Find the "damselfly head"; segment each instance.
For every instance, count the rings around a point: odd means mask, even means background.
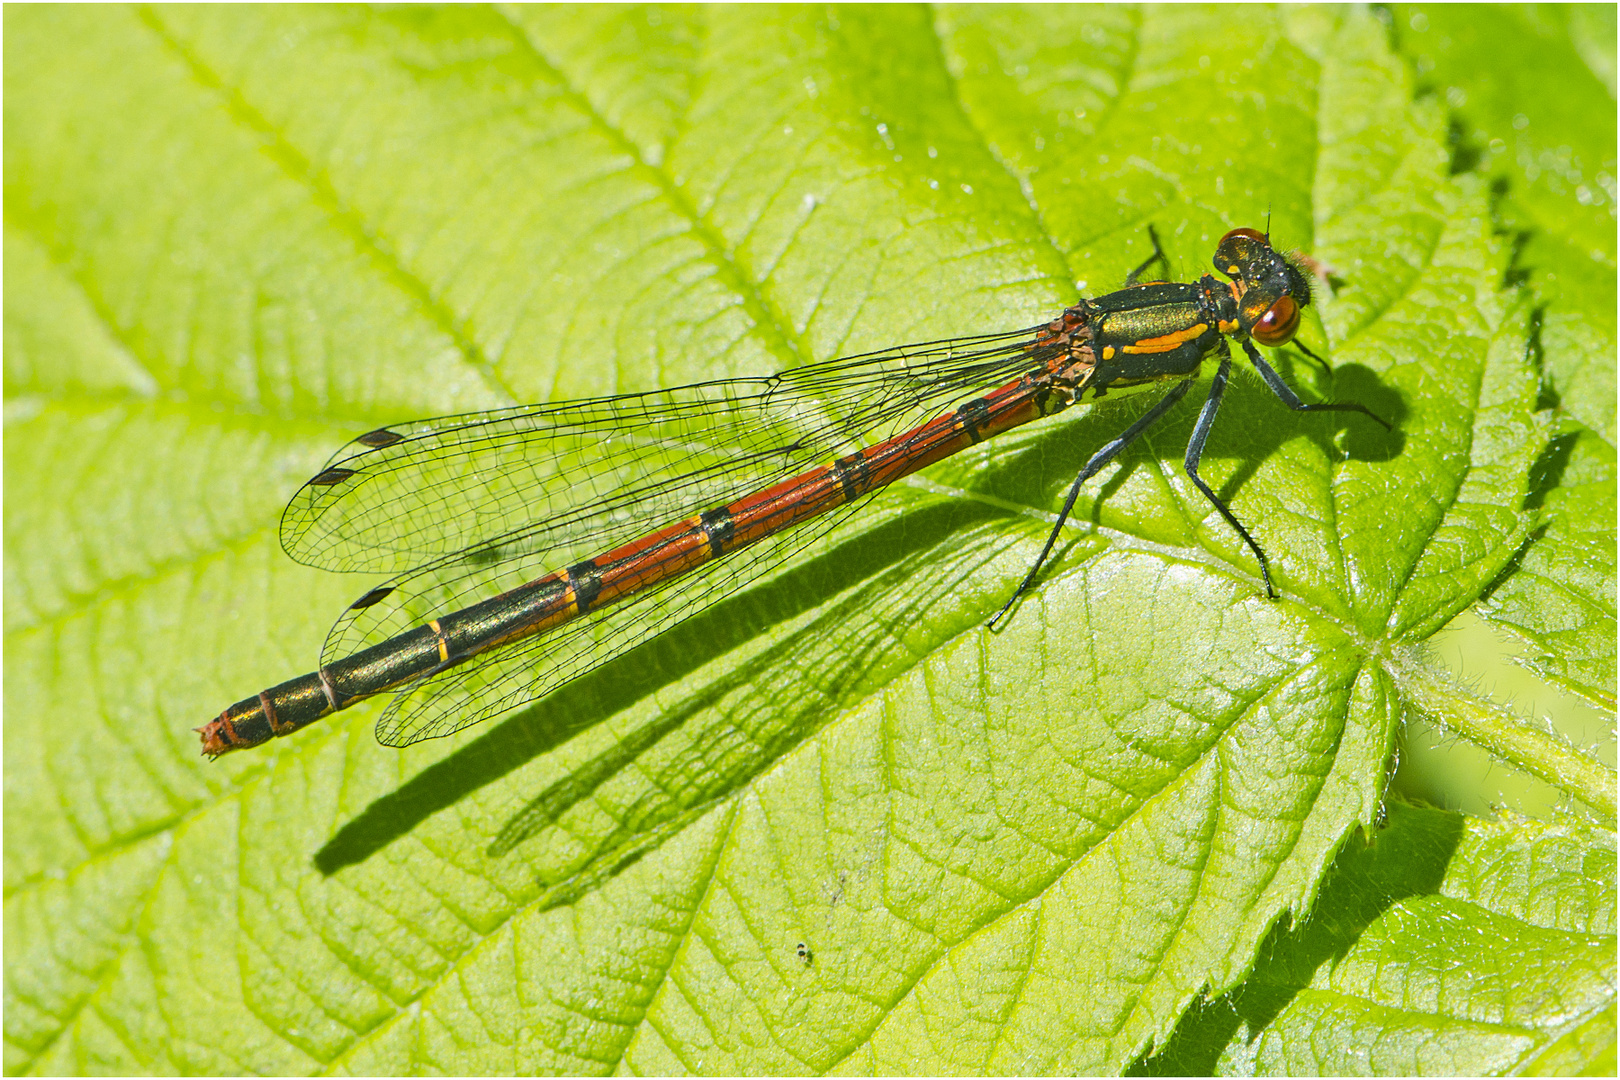
[[[1308,278],[1297,265],[1272,247],[1267,236],[1253,229],[1242,228],[1229,231],[1218,244],[1214,262],[1217,269],[1233,280],[1233,291],[1238,303],[1240,328],[1261,344],[1273,347],[1287,344],[1297,332],[1301,309],[1311,303],[1312,294]]]

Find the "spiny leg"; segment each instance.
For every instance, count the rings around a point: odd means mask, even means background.
[[[1202,409],[1188,444],[1184,462],[1186,474],[1253,551],[1259,563],[1268,597],[1275,599],[1278,595],[1272,583],[1267,556],[1242,524],[1199,475],[1197,469],[1222,398],[1229,376],[1231,364],[1230,352],[1223,339],[1220,346],[1222,357],[1208,397]]]
[[[1392,430],[1392,426],[1362,405],[1350,402],[1336,403],[1304,403],[1269,364],[1265,361],[1252,341],[1244,340],[1243,346],[1251,362],[1272,391],[1284,404],[1294,411],[1310,412],[1329,411],[1360,413],[1380,424],[1387,430]],[[1321,359],[1307,352],[1315,359]]]
[[[1190,377],[1177,384],[1157,403],[1119,436],[1103,446],[1090,458],[1071,485],[1059,516],[1040,554],[1012,596],[986,624],[988,629],[995,630],[997,624],[1023,595],[1032,587],[1043,564],[1050,555],[1073,508],[1082,485],[1155,422],[1183,396],[1194,380]]]

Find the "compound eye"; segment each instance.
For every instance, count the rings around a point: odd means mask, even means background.
[[[1263,243],[1267,240],[1265,235],[1251,228],[1239,228],[1228,231],[1221,239],[1220,244],[1224,244],[1235,237],[1243,237]]]
[[[1283,295],[1275,301],[1256,323],[1251,332],[1251,336],[1262,344],[1271,347],[1277,347],[1288,343],[1294,336],[1298,328],[1300,319],[1300,308],[1291,296]]]

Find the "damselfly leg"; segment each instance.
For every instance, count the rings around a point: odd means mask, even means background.
[[[1177,384],[1158,402],[1123,433],[1103,446],[1087,461],[1071,484],[1057,519],[1041,551],[1012,595],[985,625],[992,631],[1021,597],[1031,589],[1037,580],[1041,569],[1053,550],[1072,512],[1082,485],[1151,427],[1185,395],[1194,380],[1189,378]]]

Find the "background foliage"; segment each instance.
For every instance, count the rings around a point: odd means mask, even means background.
[[[1512,637],[1533,672],[1611,714],[1614,706],[1615,13],[1601,9],[1141,9],[9,8],[6,13],[6,1070],[25,1072],[1498,1072],[1614,1072],[1614,771],[1435,670],[1420,646],[1461,613]],[[199,761],[192,728],[238,697],[309,669],[330,617],[368,585],[292,565],[275,542],[279,506],[331,449],[358,431],[416,416],[750,374],[899,342],[1027,324],[1118,284],[1159,230],[1180,280],[1202,273],[1219,234],[1268,220],[1276,238],[1325,262],[1331,281],[1302,335],[1336,370],[1282,362],[1306,397],[1363,400],[1400,430],[1286,413],[1245,375],[1224,406],[1205,470],[1271,552],[1285,600],[1261,601],[1252,560],[1179,473],[1190,402],[1085,495],[1072,541],[1003,634],[980,629],[1036,552],[1067,478],[1143,405],[1102,406],[997,440],[891,493],[795,567],[544,702],[453,739],[396,752],[374,744],[368,706],[251,754]],[[1564,793],[1550,821],[1416,808],[1385,790],[1407,714],[1442,721]]]

